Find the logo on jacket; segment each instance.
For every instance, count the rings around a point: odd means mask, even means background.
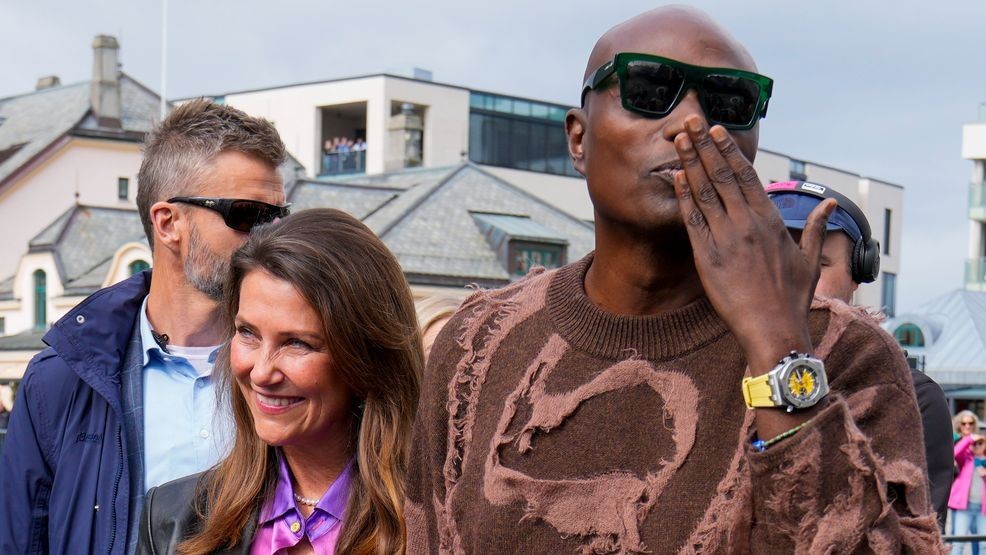
[[[76,442],[86,442],[95,443],[99,442],[102,438],[102,434],[92,433],[87,433],[83,432],[79,433],[76,439]]]

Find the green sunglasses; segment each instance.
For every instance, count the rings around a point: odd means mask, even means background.
[[[768,101],[771,95],[773,80],[760,74],[731,68],[711,68],[692,65],[654,55],[621,52],[593,72],[583,86],[581,102],[584,107],[586,94],[591,90],[597,90],[615,73],[619,79],[621,100],[624,108],[631,112],[653,118],[664,118],[675,108],[690,88],[697,92],[699,101],[710,124],[717,124],[731,130],[744,130],[752,128],[759,119],[766,116]]]

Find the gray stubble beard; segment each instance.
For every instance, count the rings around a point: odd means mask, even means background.
[[[189,252],[183,264],[183,268],[186,279],[192,286],[216,302],[221,302],[223,295],[223,288],[229,272],[230,262],[228,258],[224,258],[209,249],[201,239],[196,227],[192,227],[189,237]]]

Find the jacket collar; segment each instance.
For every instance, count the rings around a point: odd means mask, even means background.
[[[151,271],[147,270],[114,285],[100,290],[88,297],[55,323],[43,339],[76,374],[109,402],[117,411],[121,411],[120,392],[120,374],[123,361],[143,300],[149,293]]]

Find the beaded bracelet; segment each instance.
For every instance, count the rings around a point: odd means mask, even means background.
[[[810,419],[788,430],[769,440],[762,440],[758,439],[753,441],[752,444],[753,448],[759,452],[763,452],[772,445],[784,439],[793,435],[812,421],[814,419]]]

